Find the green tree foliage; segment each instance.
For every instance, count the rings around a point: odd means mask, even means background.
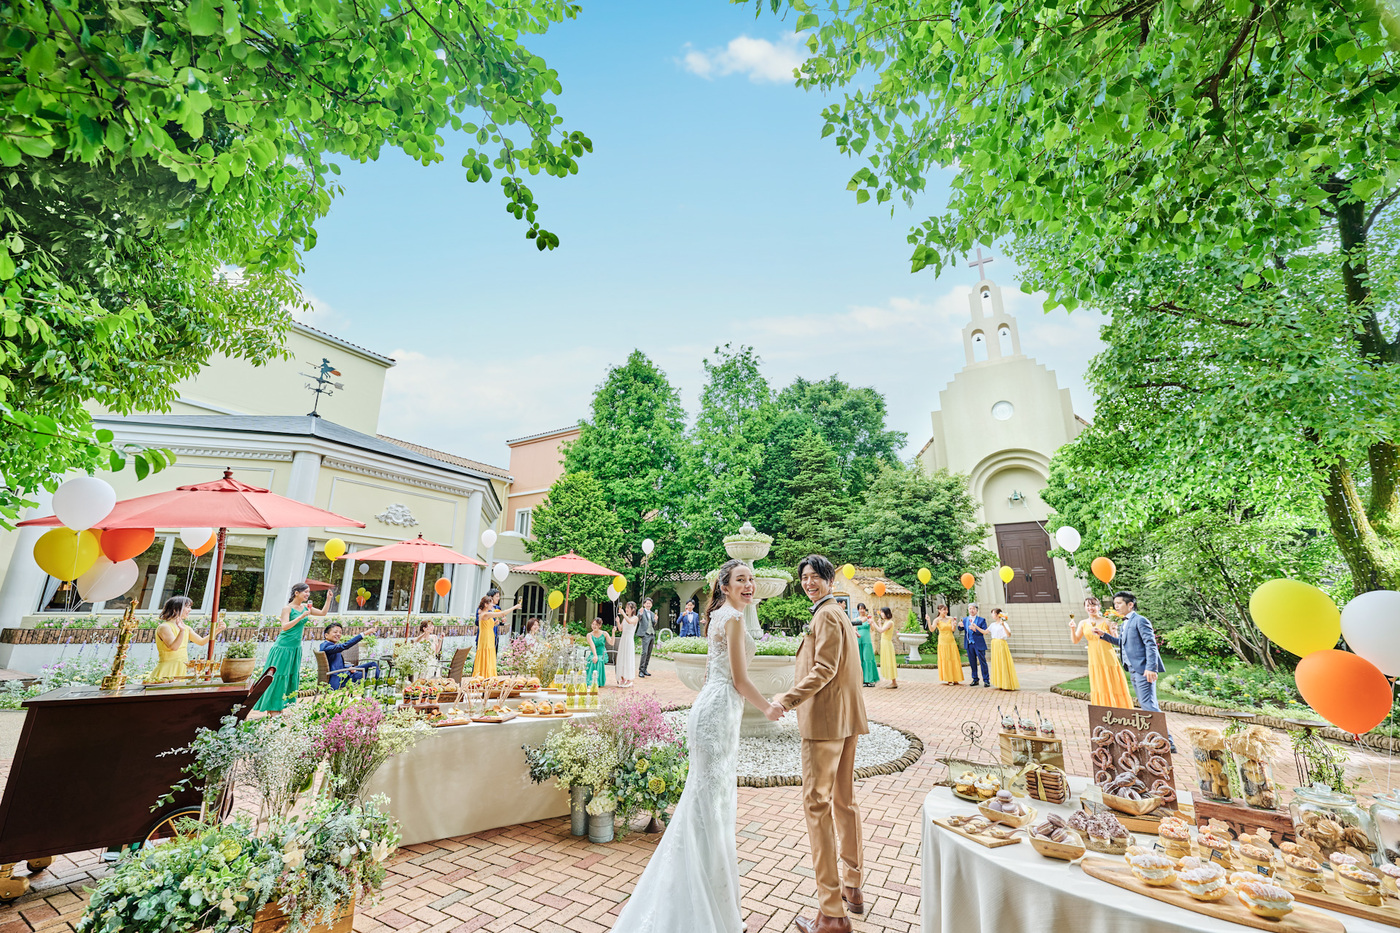
[[[0,442],[8,488],[0,497],[0,510],[12,515],[21,496],[65,470],[94,468],[123,454],[97,439],[81,406],[89,401],[118,412],[164,407],[173,384],[195,372],[215,352],[260,361],[279,351],[297,293],[293,278],[333,195],[336,156],[367,162],[392,146],[427,164],[441,160],[446,127],[475,137],[462,164],[469,182],[499,175],[507,206],[543,250],[558,238],[540,226],[525,174],[568,175],[590,142],[563,128],[548,96],[561,91],[556,75],[520,41],[576,14],[577,7],[551,0],[488,8],[393,1],[369,7],[298,0],[87,2],[10,3],[0,21],[0,67],[7,81],[6,121],[0,133],[0,415]],[[527,137],[520,146],[505,133],[514,125]],[[221,274],[229,266],[244,271],[235,281]],[[143,456],[146,470],[165,460]]]
[[[788,481],[795,473],[794,449],[807,432],[815,431],[816,427],[809,415],[795,411],[781,411],[775,413],[761,452],[761,464],[753,479],[750,520],[757,529],[775,536],[784,535],[786,515],[791,506],[792,498]]]
[[[983,546],[989,527],[976,519],[978,505],[969,493],[966,477],[941,470],[929,475],[917,466],[897,467],[882,466],[846,522],[846,539],[857,561],[866,566],[882,567],[889,577],[913,591],[919,593],[917,571],[926,566],[932,574],[929,591],[941,594],[963,593],[958,577],[965,572],[979,574],[997,565],[997,556]]]
[[[814,382],[799,377],[779,393],[777,400],[778,408],[802,413],[810,418],[817,431],[836,454],[847,494],[855,498],[862,493],[881,464],[897,466],[899,451],[907,440],[906,433],[885,428],[886,407],[883,396],[871,387],[852,387],[834,376]]]
[[[564,461],[565,472],[588,472],[601,485],[605,503],[616,516],[624,539],[618,553],[624,566],[639,566],[642,559],[641,542],[650,536],[658,545],[648,564],[654,574],[686,569],[675,545],[675,528],[685,496],[680,470],[684,443],[684,414],[677,391],[671,386],[664,373],[642,353],[634,350],[623,365],[611,368],[594,395],[590,420],[582,421],[580,438],[566,450]]]
[[[1400,450],[1395,422],[1373,431],[1367,413],[1393,402],[1400,333],[1391,305],[1374,290],[1387,251],[1374,242],[1376,221],[1396,196],[1400,175],[1398,61],[1374,5],[1271,0],[1196,6],[1158,2],[1062,3],[1040,0],[1009,8],[992,0],[918,0],[894,5],[865,0],[817,11],[805,0],[768,0],[773,9],[794,8],[812,52],[798,83],[827,92],[860,83],[824,112],[824,134],[864,162],[848,184],[858,201],[914,200],[933,168],[956,169],[946,210],[910,232],[913,268],[948,265],[977,243],[1009,238],[1032,287],[1045,288],[1054,303],[1135,308],[1144,328],[1172,331],[1154,345],[1186,368],[1193,359],[1226,380],[1249,342],[1267,351],[1256,363],[1284,385],[1298,385],[1329,368],[1284,445],[1309,455],[1302,479],[1322,491],[1331,528],[1359,589],[1400,585],[1393,530],[1400,522]],[[1236,456],[1224,435],[1251,436],[1209,406],[1191,419],[1204,455]],[[1165,390],[1139,404],[1186,407],[1195,399],[1196,381],[1146,378],[1140,387]],[[1331,420],[1312,418],[1344,369],[1358,382],[1334,402]],[[1264,391],[1247,380],[1245,401],[1289,412],[1285,390]],[[1217,280],[1228,301],[1201,286],[1201,276]],[[1176,262],[1179,293],[1159,270]],[[1310,324],[1334,313],[1315,338]]]
[[[617,515],[607,502],[603,488],[596,478],[585,472],[569,472],[560,477],[551,488],[545,501],[535,509],[532,528],[533,536],[524,543],[532,558],[542,560],[572,551],[589,560],[614,569],[620,567],[624,536]],[[611,578],[575,575],[569,585],[570,596],[585,596],[591,599],[604,600]],[[541,574],[541,583],[548,589],[565,589],[566,577],[559,574]]]
[[[814,553],[830,557],[843,552],[845,526],[850,506],[841,478],[837,454],[816,431],[810,430],[800,438],[793,451],[793,473],[786,481],[792,502],[783,518],[784,535],[776,540],[771,556],[784,565],[793,566],[805,556]]]

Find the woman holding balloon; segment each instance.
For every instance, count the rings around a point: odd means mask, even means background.
[[[945,684],[959,684],[963,683],[962,660],[955,632],[955,624],[949,615],[947,604],[938,604],[938,617],[930,624],[930,629],[937,637],[937,648],[938,668],[940,681]]]

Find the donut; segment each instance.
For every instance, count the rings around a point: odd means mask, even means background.
[[[1124,752],[1131,753],[1137,752],[1140,746],[1139,742],[1135,734],[1131,730],[1125,729],[1118,732],[1115,737],[1115,742]]]
[[[1171,771],[1171,761],[1162,755],[1153,755],[1148,758],[1146,767],[1149,772],[1160,777],[1166,777]]]
[[[1110,768],[1113,762],[1112,755],[1108,749],[1100,747],[1095,749],[1091,757],[1092,763],[1096,769],[1106,769]]]
[[[1141,748],[1151,753],[1164,755],[1168,753],[1170,746],[1169,740],[1159,732],[1151,731],[1143,735],[1140,744]]]
[[[1115,739],[1113,733],[1107,728],[1103,726],[1099,726],[1094,729],[1091,739],[1092,743],[1097,747],[1106,748],[1114,744]]]

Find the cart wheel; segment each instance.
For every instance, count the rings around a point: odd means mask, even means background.
[[[163,816],[155,822],[145,838],[145,844],[148,845],[177,836],[177,824],[184,819],[196,819],[200,816],[201,808],[196,806],[191,806],[178,809]]]
[[[37,873],[47,869],[52,863],[55,857],[49,856],[50,857],[34,858],[26,860],[26,867],[30,873]]]

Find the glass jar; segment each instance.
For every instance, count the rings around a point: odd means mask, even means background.
[[[1376,829],[1376,840],[1380,845],[1379,855],[1382,863],[1400,864],[1400,791],[1393,790],[1375,795],[1375,801],[1369,810]]]
[[[1278,808],[1279,796],[1272,772],[1272,765],[1266,760],[1251,757],[1232,752],[1245,803],[1252,808],[1273,811]]]
[[[1193,755],[1198,781],[1195,793],[1205,799],[1228,802],[1232,799],[1230,789],[1228,753],[1223,749],[1209,749],[1194,746]]]
[[[1317,845],[1325,859],[1335,852],[1364,855],[1366,860],[1373,861],[1378,851],[1376,826],[1369,813],[1363,809],[1352,795],[1338,793],[1323,785],[1314,785],[1308,788],[1296,788],[1289,809],[1295,833],[1299,839]]]

